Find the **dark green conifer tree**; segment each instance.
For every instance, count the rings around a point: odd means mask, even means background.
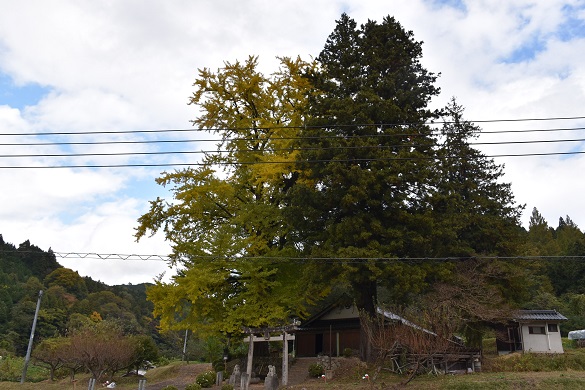
[[[434,85],[437,76],[427,71],[421,64],[422,45],[392,17],[385,17],[381,23],[370,21],[358,28],[354,20],[344,13],[317,59],[320,67],[307,74],[315,88],[310,106],[311,121],[302,134],[300,172],[305,175],[297,184],[292,196],[289,218],[295,226],[296,244],[310,257],[327,257],[333,260],[321,262],[321,275],[329,281],[340,281],[348,285],[359,309],[374,315],[378,285],[382,282],[400,294],[419,290],[426,272],[420,267],[413,267],[406,263],[382,260],[389,258],[424,255],[424,245],[430,224],[422,212],[426,207],[425,199],[432,174],[433,135],[426,122],[436,114],[426,107],[431,98],[440,92]]]
[[[510,183],[502,182],[504,166],[496,163],[470,144],[479,136],[481,129],[472,123],[463,119],[464,108],[453,98],[445,109],[445,119],[441,132],[441,140],[437,153],[436,189],[432,197],[435,227],[433,230],[435,238],[434,252],[436,257],[509,256],[518,254],[522,233],[519,220],[524,206],[516,204]]]

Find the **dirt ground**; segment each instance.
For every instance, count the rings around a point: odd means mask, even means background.
[[[183,390],[185,386],[194,382],[198,374],[211,370],[211,364],[189,364],[180,366],[178,372],[170,379],[159,382],[146,385],[146,390],[160,390],[169,385],[176,386],[179,390]],[[294,389],[301,389],[305,384],[312,388],[319,387],[325,383],[324,379],[306,379],[306,374],[301,378],[294,377],[294,370],[289,371],[289,383],[292,385],[287,388]],[[358,359],[347,359],[335,372],[336,378],[345,378],[349,376],[357,376],[359,361]],[[255,384],[251,384],[249,389],[264,389],[264,382]],[[214,389],[219,388],[217,385]]]
[[[211,364],[190,364],[188,365],[180,366],[178,373],[173,378],[149,385],[147,381],[146,390],[161,390],[167,386],[170,385],[176,386],[179,390],[183,390],[186,385],[194,383],[197,376],[198,375],[204,372],[211,370]]]
[[[433,376],[425,375],[418,377],[406,386],[401,385],[405,377],[383,372],[382,376],[374,383],[364,377],[367,372],[371,377],[374,372],[368,372],[365,366],[355,359],[344,359],[342,365],[336,370],[332,380],[327,380],[320,378],[307,378],[306,370],[291,370],[291,373],[297,372],[299,374],[289,375],[289,385],[285,390],[363,390],[380,389],[441,390],[452,389],[469,390],[560,390],[569,389],[574,390],[585,389],[585,370],[566,370],[547,372],[485,372],[477,374],[463,375],[445,375]],[[207,364],[186,364],[172,367],[170,372],[162,372],[149,379],[147,374],[147,390],[161,390],[169,385],[173,385],[179,390],[184,390],[187,385],[194,382],[198,374],[210,370],[211,366]],[[81,378],[76,386],[67,379],[55,382],[48,381],[37,383],[0,382],[0,390],[82,390],[87,389],[87,379]],[[123,389],[134,390],[138,387],[136,377],[126,381],[120,380],[118,388]],[[264,388],[263,382],[250,386],[250,390],[259,390]],[[220,390],[217,385],[213,390]],[[302,372],[304,377],[300,378]]]

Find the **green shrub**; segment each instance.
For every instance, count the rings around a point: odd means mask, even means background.
[[[62,379],[66,378],[71,375],[71,369],[67,367],[63,367],[63,366],[55,370],[54,375],[55,379]]]
[[[23,369],[24,365],[24,359],[9,356],[5,356],[0,361],[0,381],[19,381],[22,376]]]
[[[199,384],[197,383],[193,383],[188,385],[185,387],[185,390],[201,390],[202,388],[203,387]]]
[[[196,383],[198,384],[203,388],[209,388],[213,386],[215,382],[216,376],[216,375],[214,371],[208,371],[198,375],[196,378]]]
[[[343,356],[347,358],[351,357],[353,354],[353,350],[350,348],[344,348],[343,352]]]
[[[216,360],[212,363],[212,367],[215,372],[225,371],[225,363],[223,359],[220,360]]]
[[[234,390],[234,386],[230,384],[223,384],[221,388],[221,390]]]
[[[178,388],[172,385],[169,385],[165,387],[161,390],[178,390]]]
[[[166,366],[172,363],[172,360],[166,357],[162,356],[158,358],[155,363],[156,363],[157,366]]]
[[[39,366],[35,364],[31,364],[28,368],[26,378],[27,382],[31,382],[35,383],[40,382],[46,380],[50,378],[50,374],[48,369],[44,367]],[[56,372],[56,378],[59,378],[59,372]],[[21,373],[22,375],[22,370]],[[62,370],[61,373],[62,375]]]
[[[323,375],[324,374],[324,370],[323,366],[317,363],[315,363],[310,365],[308,371],[310,376],[313,377],[319,377]]]

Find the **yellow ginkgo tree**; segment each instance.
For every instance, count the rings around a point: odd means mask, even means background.
[[[287,193],[299,176],[294,167],[298,152],[295,148],[300,127],[305,123],[306,105],[311,86],[302,73],[315,65],[299,59],[281,58],[279,69],[268,77],[259,71],[258,58],[251,56],[244,62],[227,63],[215,73],[207,69],[199,70],[190,103],[198,108],[198,115],[193,122],[195,126],[218,137],[215,151],[206,151],[199,166],[164,173],[157,180],[158,184],[170,188],[174,199],[157,199],[151,202],[150,210],[140,218],[136,234],[137,240],[150,233],[162,231],[173,247],[172,260],[179,270],[168,283],[159,279],[148,291],[148,297],[154,304],[155,315],[160,317],[162,329],[190,329],[201,333],[237,334],[244,327],[274,326],[288,323],[292,317],[303,313],[307,305],[323,292],[313,280],[319,276],[306,265],[301,268],[295,259],[297,251],[288,239],[290,229],[283,217]]]

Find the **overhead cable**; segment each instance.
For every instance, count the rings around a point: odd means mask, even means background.
[[[47,157],[77,157],[100,156],[120,156],[143,155],[161,155],[184,154],[230,153],[230,150],[200,150],[198,151],[171,151],[141,152],[118,152],[100,153],[96,152],[90,153],[64,153],[52,154],[46,153],[24,154],[0,154],[0,158],[9,158],[38,157],[42,158]],[[300,151],[323,150],[345,150],[368,149],[377,149],[410,148],[417,145],[407,143],[397,145],[371,145],[349,146],[315,147],[293,148],[270,148],[265,151],[270,152],[287,152]],[[485,142],[471,142],[467,144],[471,146],[480,145],[500,145],[523,144],[554,143],[581,142],[585,142],[585,138],[577,139],[539,140],[513,141]],[[238,152],[248,152],[253,153],[259,151],[251,149],[238,149]]]
[[[473,260],[492,260],[513,261],[520,260],[539,261],[543,260],[556,261],[567,261],[574,260],[585,261],[585,256],[569,256],[565,255],[559,256],[540,256],[528,255],[506,256],[487,256],[479,255],[475,256],[453,257],[334,257],[313,257],[289,256],[285,257],[271,256],[242,256],[228,257],[220,255],[195,255],[177,260],[189,261],[190,260],[221,260],[234,261],[236,260],[286,262],[325,262],[329,263],[333,262],[337,263],[341,262],[360,263],[368,261],[387,262],[425,262],[429,261],[448,262],[459,262]],[[107,253],[85,252],[57,252],[51,251],[56,257],[64,259],[112,260],[121,261],[167,261],[176,260],[167,255],[153,254],[127,254]],[[15,250],[9,251],[0,249],[0,253],[13,253],[47,255],[44,252]]]
[[[39,136],[62,135],[85,135],[108,134],[126,134],[149,133],[185,132],[208,131],[214,132],[227,130],[234,131],[245,129],[252,129],[251,128],[186,128],[164,129],[115,130],[80,131],[74,132],[40,132],[18,133],[0,133],[0,136]],[[410,122],[396,123],[353,124],[342,125],[310,126],[312,125],[289,126],[284,125],[267,127],[259,126],[254,128],[259,130],[280,129],[284,129],[288,128],[293,129],[310,129],[328,127],[341,128],[348,127],[385,126],[383,127],[401,126],[428,125],[430,126],[448,124],[453,124],[458,122],[437,119],[419,123]],[[571,116],[567,117],[554,117],[532,118],[502,119],[470,120],[465,119],[458,123],[502,123],[525,122],[540,122],[566,120],[584,120],[585,116]]]
[[[20,166],[0,165],[0,169],[49,169],[72,168],[120,168],[143,167],[157,167],[204,166],[226,166],[272,164],[292,164],[294,160],[283,160],[279,161],[251,161],[229,162],[219,162],[209,163],[201,162],[149,163],[100,164],[73,164],[51,165],[26,165]],[[366,159],[368,158],[355,159],[347,158],[349,159],[307,160],[301,163],[313,164],[334,162],[339,163],[358,163],[369,162],[392,161],[408,161],[462,159],[467,158],[464,156],[427,157],[422,156],[418,157],[402,157],[382,158]],[[585,154],[585,151],[574,151],[570,152],[554,152],[532,153],[504,154],[482,155],[485,158],[524,157],[565,156]]]

